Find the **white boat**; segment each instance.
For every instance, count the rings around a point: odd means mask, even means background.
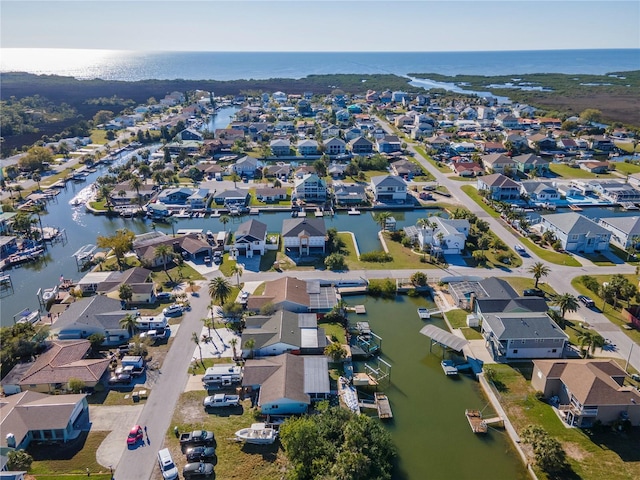
[[[212,213],[211,213],[210,217],[213,218],[217,218],[221,216],[221,213],[217,209]]]
[[[55,287],[47,289],[45,289],[42,295],[42,299],[44,302],[48,302],[52,300],[56,297],[58,288],[56,285]]]
[[[456,375],[459,373],[457,368],[455,364],[452,360],[442,360],[441,363],[442,368],[445,374],[445,375],[450,376]]]
[[[359,215],[362,213],[354,207],[353,207],[349,209],[348,214],[349,215]]]
[[[355,413],[360,413],[360,408],[358,398],[358,394],[356,389],[347,378],[343,377],[339,377],[338,384],[338,391],[339,395],[342,399],[346,407],[350,410]]]
[[[265,423],[253,423],[250,427],[244,428],[235,432],[236,440],[254,444],[270,444],[274,443],[277,437],[277,430],[272,427],[268,427]]]
[[[430,314],[428,309],[423,307],[419,308],[418,307],[417,311],[419,318],[424,319],[430,319]]]

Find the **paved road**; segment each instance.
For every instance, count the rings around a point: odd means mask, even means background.
[[[191,338],[193,332],[201,333],[202,325],[201,319],[207,316],[209,297],[206,293],[206,282],[202,282],[201,296],[195,297],[190,297],[191,311],[186,312],[180,324],[180,328],[164,361],[157,380],[138,420],[139,425],[147,426],[151,448],[141,448],[134,450],[125,449],[115,472],[115,480],[138,480],[151,478],[154,468],[157,463],[157,451],[162,448],[165,436],[170,427],[170,423],[178,400],[185,388],[188,375],[188,367],[192,360],[195,346]]]

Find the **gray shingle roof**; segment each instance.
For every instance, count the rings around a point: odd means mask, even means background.
[[[571,212],[567,213],[554,214],[546,215],[542,215],[542,218],[559,230],[568,235],[575,234],[583,234],[590,233],[591,235],[600,234],[610,234],[610,232],[588,218],[575,212]]]
[[[257,220],[251,219],[239,225],[236,234],[236,241],[242,237],[247,237],[251,239],[263,241],[266,239],[267,225]]]
[[[326,230],[324,218],[293,218],[283,220],[282,235],[284,237],[297,237],[301,232],[306,231],[311,236],[326,236]]]
[[[508,313],[496,313],[483,316],[485,322],[487,322],[500,341],[512,339],[568,339],[568,337],[546,313],[533,312],[513,313]]]

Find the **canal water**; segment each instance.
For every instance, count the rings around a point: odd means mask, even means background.
[[[390,372],[390,383],[378,387],[389,397],[394,417],[392,421],[385,424],[391,433],[400,457],[394,480],[427,479],[499,479],[522,480],[528,478],[526,471],[504,431],[491,429],[486,436],[473,434],[464,414],[465,409],[482,409],[487,417],[494,413],[482,393],[478,382],[464,374],[456,378],[446,377],[441,368],[442,350],[436,345],[430,354],[430,339],[418,332],[428,322],[447,329],[442,319],[420,320],[417,314],[417,307],[435,308],[433,302],[424,298],[414,298],[402,295],[393,300],[376,299],[368,296],[345,296],[348,305],[365,305],[366,315],[349,314],[349,322],[368,321],[374,333],[382,337],[382,358],[392,365]],[[364,371],[362,364],[356,364],[356,371]],[[370,365],[375,366],[375,361],[368,361]]]

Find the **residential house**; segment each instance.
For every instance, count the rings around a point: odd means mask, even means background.
[[[334,184],[334,200],[337,205],[346,206],[350,206],[363,205],[369,202],[365,187],[359,184]]]
[[[334,179],[338,179],[344,177],[346,168],[346,164],[342,163],[331,162],[327,169],[327,174],[331,176]]]
[[[392,102],[401,103],[404,99],[408,97],[408,93],[407,92],[399,91],[393,91],[391,95],[391,100]]]
[[[365,155],[372,154],[374,150],[374,145],[371,141],[364,137],[361,136],[355,139],[354,139],[349,142],[349,146],[352,154],[357,155]]]
[[[280,156],[290,156],[291,144],[288,139],[275,139],[270,142],[270,147],[272,154],[277,157]]]
[[[400,140],[397,136],[393,135],[386,135],[382,138],[377,139],[376,145],[378,152],[390,154],[390,153],[399,152],[402,150],[402,144]]]
[[[281,162],[276,163],[278,164],[273,165],[269,165],[263,168],[263,177],[268,178],[287,179],[291,173],[291,165]]]
[[[570,339],[546,312],[505,311],[504,312],[486,313],[482,314],[482,334],[490,351],[495,359],[512,360],[528,358],[562,358],[565,346]]]
[[[251,295],[247,301],[247,308],[252,311],[258,311],[265,305],[271,305],[277,310],[285,310],[299,313],[312,312],[325,313],[330,311],[338,302],[335,286],[328,281],[312,280],[306,281],[291,277],[285,276],[272,281],[265,282],[265,288],[262,295]]]
[[[242,382],[242,386],[258,392],[257,404],[262,414],[281,415],[301,414],[306,412],[313,401],[325,398],[331,393],[329,380],[328,359],[324,356],[300,356],[286,353],[278,356],[256,359],[248,359],[245,363]]]
[[[375,202],[392,203],[406,203],[408,194],[406,182],[401,177],[393,175],[382,175],[371,177],[371,187]]]
[[[535,171],[539,176],[543,176],[547,174],[549,170],[549,162],[538,155],[532,154],[522,154],[513,157],[512,159],[515,164],[518,171],[527,174]]]
[[[278,202],[282,200],[286,200],[288,198],[287,189],[278,187],[271,187],[267,188],[257,188],[255,191],[256,199],[263,202],[270,203]]]
[[[482,164],[488,172],[493,173],[505,173],[505,170],[516,170],[516,164],[512,158],[503,154],[499,153],[493,154],[481,155],[481,160]]]
[[[238,251],[242,254],[250,258],[254,255],[264,255],[267,236],[267,225],[257,220],[251,219],[239,225],[234,236],[234,249]]]
[[[292,199],[301,200],[306,202],[321,203],[325,202],[327,198],[327,188],[326,181],[314,173],[305,175],[302,179],[298,179],[295,181]]]
[[[311,254],[312,250],[320,250],[323,255],[325,253],[326,235],[326,230],[324,218],[304,218],[298,218],[284,219],[281,233],[283,240],[284,248],[294,252],[297,251],[299,256]]]
[[[162,203],[166,205],[187,205],[187,201],[189,197],[193,194],[195,189],[190,188],[186,187],[182,187],[178,188],[169,188],[165,189],[158,194],[156,201]]]
[[[501,142],[481,141],[479,147],[484,154],[500,153],[505,153],[506,149]]]
[[[103,346],[116,346],[125,343],[133,333],[121,327],[120,321],[132,311],[123,310],[121,301],[102,295],[98,295],[88,298],[84,298],[73,303],[62,313],[51,328],[53,334],[57,334],[59,340],[67,340],[86,339],[94,333],[102,334],[106,337]]]
[[[599,161],[592,160],[588,161],[583,161],[577,162],[580,168],[589,172],[598,174],[603,173],[608,173],[610,166],[609,162],[603,161]]]
[[[201,133],[191,128],[186,128],[188,129],[183,130],[176,135],[176,138],[182,141],[190,141],[188,140],[197,141],[203,141],[204,137]]]
[[[279,310],[270,316],[257,315],[246,317],[245,327],[242,333],[241,343],[244,347],[242,354],[245,359],[251,355],[256,357],[280,355],[284,353],[315,355],[322,355],[324,350],[328,343],[324,328],[318,328],[317,313],[296,313],[284,310]],[[251,351],[245,347],[252,338],[254,345]]]
[[[597,422],[607,425],[620,421],[629,421],[632,426],[640,426],[640,392],[631,386],[623,384],[628,374],[612,359],[571,359],[569,360],[534,360],[531,384],[534,389],[543,393],[545,399],[549,400],[556,406],[563,420],[569,425],[584,428],[590,428]]]
[[[477,187],[480,192],[488,190],[490,193],[490,198],[497,201],[510,200],[516,200],[520,199],[520,184],[499,173],[495,173],[495,174],[478,177],[477,182]]]
[[[234,172],[241,176],[246,176],[251,178],[254,176],[257,169],[262,167],[263,164],[257,159],[253,157],[248,156],[244,156],[237,160],[231,167]]]
[[[495,123],[499,126],[505,129],[519,129],[521,126],[517,117],[511,114],[507,113],[503,113],[496,116]]]
[[[554,233],[556,238],[560,241],[563,249],[569,252],[591,253],[609,250],[609,244],[612,233],[588,218],[575,212],[555,214],[542,215],[539,227],[541,233],[548,230]]]
[[[527,142],[530,149],[537,150],[554,150],[557,148],[556,141],[553,137],[548,136],[544,134],[537,133],[527,137]]]
[[[109,295],[112,298],[119,299],[119,289],[121,285],[126,284],[130,286],[132,291],[132,298],[127,302],[130,304],[147,304],[155,302],[155,292],[154,285],[151,279],[151,271],[145,268],[139,267],[133,267],[123,271],[107,272],[91,272],[87,275],[96,274],[107,273],[107,276],[101,281],[95,285],[94,291],[99,294]],[[83,278],[78,283],[78,287],[82,289],[83,293],[90,291],[86,288],[88,282]]]
[[[109,197],[113,205],[117,206],[137,204],[142,205],[148,202],[155,193],[155,186],[149,183],[142,183],[137,190],[131,187],[130,182],[122,182],[114,186],[109,194]]]
[[[436,216],[428,217],[429,225],[421,226],[420,225],[405,227],[404,230],[407,236],[418,243],[423,251],[427,245],[431,246],[433,254],[460,254],[465,247],[465,243],[469,233],[470,225],[468,220],[464,219],[448,219]]]
[[[60,442],[65,443],[79,437],[83,430],[89,430],[89,409],[85,394],[49,395],[31,391],[25,391],[18,394],[2,398],[0,402],[0,429],[3,433],[0,437],[0,447],[6,449],[25,450],[31,442],[56,443]]]
[[[445,138],[441,136],[434,136],[427,139],[426,142],[429,147],[439,152],[446,150],[449,146],[450,142],[449,139]]]
[[[249,203],[250,195],[248,190],[244,189],[231,189],[214,193],[213,199],[215,203],[219,205],[223,205],[227,207],[239,207],[243,208]]]
[[[391,172],[396,175],[402,177],[406,179],[411,179],[417,175],[422,175],[422,168],[415,163],[405,159],[402,159],[395,162],[391,163]]]
[[[592,150],[597,150],[605,152],[609,152],[613,151],[616,147],[613,139],[607,136],[599,135],[595,135],[587,139],[589,146]]]
[[[471,177],[481,175],[484,173],[484,168],[475,162],[454,162],[450,164],[452,169],[458,176],[465,177]]]
[[[48,343],[48,349],[42,353],[32,362],[17,364],[2,380],[0,384],[5,395],[11,395],[28,390],[43,393],[59,393],[65,391],[70,392],[69,380],[76,379],[82,381],[86,388],[91,389],[95,387],[109,367],[110,359],[106,357],[90,359],[86,357],[92,346],[88,340],[53,340]]]
[[[274,102],[281,103],[286,103],[287,101],[287,96],[284,92],[278,91],[277,91],[272,94],[272,99]]]
[[[355,127],[348,128],[344,133],[344,138],[345,140],[349,145],[352,140],[362,137],[363,133],[362,129],[358,127],[354,126]]]
[[[334,125],[329,125],[325,127],[324,127],[321,132],[322,139],[325,140],[333,138],[338,136],[340,130],[338,126]]]
[[[561,197],[557,187],[551,182],[546,182],[531,180],[521,182],[521,194],[527,196],[531,202],[554,202],[560,199]]]
[[[346,145],[345,141],[338,137],[333,137],[327,139],[323,142],[326,154],[332,156],[345,154],[346,150]]]
[[[178,255],[187,260],[196,261],[212,255],[212,248],[202,234],[193,233],[189,233],[184,235],[171,236],[162,234],[150,239],[145,239],[134,243],[134,251],[142,264],[155,268],[163,265],[164,259],[156,254],[156,248],[161,245],[166,245],[172,247],[173,252]]]
[[[299,155],[303,156],[312,155],[319,155],[318,146],[318,141],[311,139],[306,139],[298,142],[297,147]]]
[[[631,246],[637,246],[640,242],[640,217],[636,216],[631,217],[604,217],[599,219],[599,225],[612,233],[610,241],[623,250],[627,250]]]
[[[640,190],[635,189],[634,187],[621,181],[591,181],[590,183],[594,191],[602,198],[614,203],[631,203],[640,202]]]
[[[574,139],[566,137],[562,137],[557,140],[556,146],[558,149],[571,152],[577,150],[577,145]]]

